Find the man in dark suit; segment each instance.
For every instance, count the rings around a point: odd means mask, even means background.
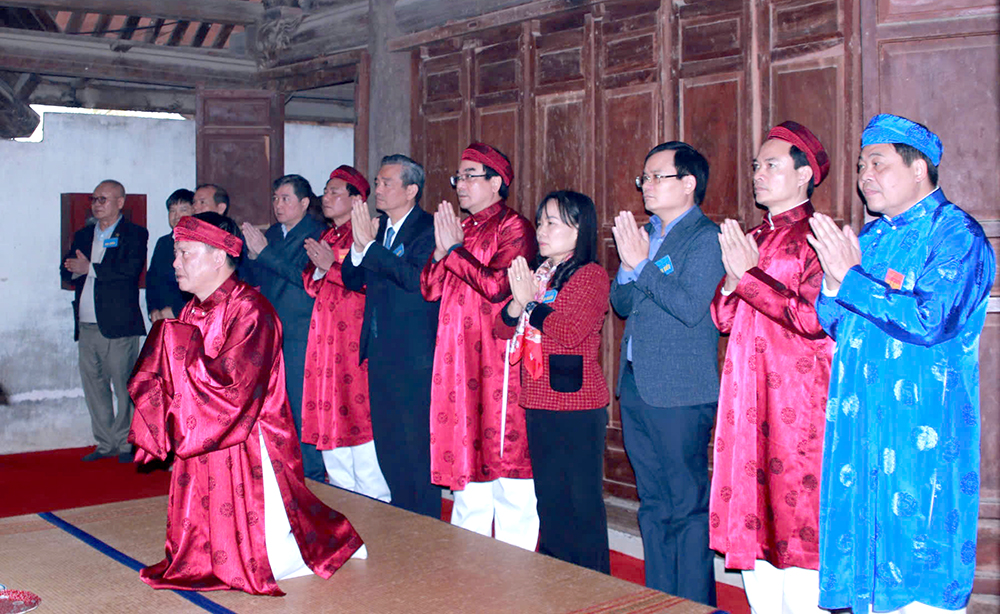
[[[309,261],[305,248],[305,239],[318,240],[327,226],[308,212],[313,195],[309,181],[298,175],[286,175],[274,181],[272,204],[276,222],[264,233],[246,221],[242,227],[249,259],[247,265],[262,293],[275,308],[282,326],[283,336],[282,349],[285,361],[286,388],[303,458],[305,477],[326,482],[326,471],[321,454],[314,445],[302,442],[302,398],[306,351],[314,300],[305,290],[302,273]]]
[[[418,207],[424,183],[424,169],[408,157],[399,154],[384,157],[375,183],[376,207],[382,214],[378,219],[371,218],[366,203],[358,203],[352,213],[353,244],[350,258],[345,259],[342,269],[343,284],[354,291],[366,287],[365,313],[360,338],[360,360],[368,359],[371,418],[377,457],[390,490],[392,505],[436,518],[441,514],[440,489],[431,483],[429,427],[431,382],[439,303],[423,301],[420,283],[421,271],[435,248],[433,216]]]
[[[148,234],[147,230],[123,219],[121,211],[125,203],[125,189],[119,181],[105,180],[96,187],[92,196],[92,214],[95,222],[74,233],[72,244],[64,259],[61,276],[75,286],[74,314],[76,322],[74,339],[78,341],[80,374],[86,403],[91,416],[93,433],[98,446],[82,459],[88,461],[117,455],[122,462],[131,462],[131,447],[127,440],[134,408],[127,390],[127,382],[138,354],[140,337],[146,333],[139,305],[139,279],[146,261]],[[111,385],[119,408],[116,416]]]
[[[174,255],[173,231],[159,238],[155,245],[146,276],[146,297],[147,313],[151,323],[163,319],[172,319],[178,317],[182,308],[190,299],[191,295],[180,290],[173,267]],[[185,189],[177,189],[166,200],[169,224],[172,230],[181,218],[193,214],[192,204],[194,195],[192,191]]]
[[[627,321],[622,341],[618,384],[625,449],[635,472],[640,501],[639,520],[645,554],[646,586],[711,605],[715,605],[714,556],[708,545],[709,480],[707,451],[715,417],[719,390],[717,362],[718,333],[709,313],[716,286],[724,275],[717,226],[700,211],[709,175],[708,161],[688,144],[674,141],[658,145],[647,155],[642,176],[635,179],[651,221],[640,229],[631,212],[623,211],[616,217],[613,232],[622,265],[611,288],[611,304]]]

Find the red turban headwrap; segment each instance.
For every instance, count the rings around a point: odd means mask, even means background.
[[[779,139],[790,143],[802,151],[805,155],[813,172],[814,185],[818,186],[829,172],[830,164],[829,156],[818,138],[807,128],[793,121],[786,121],[772,128],[765,139]]]
[[[343,180],[357,189],[362,194],[364,199],[368,199],[370,192],[370,185],[363,175],[353,167],[348,165],[341,165],[331,173],[329,179],[339,178]]]
[[[200,242],[221,249],[234,258],[239,257],[243,246],[243,241],[237,237],[214,225],[191,216],[186,216],[181,218],[173,231],[174,241],[191,241]]]
[[[463,152],[461,158],[463,160],[469,160],[480,163],[490,168],[500,175],[506,185],[510,186],[514,176],[513,169],[509,161],[497,150],[490,146],[483,143],[476,142],[469,145]]]

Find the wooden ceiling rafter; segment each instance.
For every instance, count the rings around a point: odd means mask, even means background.
[[[195,47],[202,47],[203,44],[211,29],[213,24],[209,22],[202,22],[198,27],[190,46]]]
[[[166,46],[174,47],[179,45],[187,31],[191,23],[187,21],[180,21],[175,24],[168,40]]]
[[[119,37],[122,40],[131,40],[142,19],[136,16],[129,16],[126,21],[125,27]]]
[[[161,0],[3,0],[4,6],[55,11],[72,11],[76,13],[100,13],[104,14],[158,18],[169,20],[204,22],[241,25],[252,24],[263,15],[265,8],[262,3],[249,0],[176,0],[169,2]]]
[[[149,44],[154,44],[159,37],[166,20],[161,18],[157,18],[151,28],[147,30],[145,42]]]
[[[226,47],[229,39],[234,29],[234,24],[224,24],[216,36],[216,37],[211,46],[214,49],[222,49]]]
[[[103,37],[106,32],[109,28],[112,20],[113,15],[101,14],[98,18],[97,22],[92,31],[88,33],[90,36],[97,37]]]

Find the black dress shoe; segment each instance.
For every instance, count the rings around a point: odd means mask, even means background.
[[[82,456],[82,461],[87,462],[95,461],[101,459],[116,456],[116,453],[112,452],[100,452],[96,447],[93,451],[83,457]]]

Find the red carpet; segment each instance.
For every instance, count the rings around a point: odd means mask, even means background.
[[[119,463],[115,457],[82,463],[81,458],[94,448],[89,447],[7,455],[0,455],[0,517],[42,512],[164,495],[168,492],[170,473],[163,470],[147,471],[132,463]]]
[[[171,473],[161,469],[149,470],[131,463],[123,464],[112,458],[91,462],[81,462],[81,457],[93,448],[77,448],[0,456],[0,517],[59,510],[143,498],[167,495]],[[644,585],[644,562],[613,550],[610,554],[611,569],[613,577]],[[719,608],[733,614],[751,614],[742,589],[719,583],[717,587]],[[442,499],[442,520],[450,520],[452,500]]]

